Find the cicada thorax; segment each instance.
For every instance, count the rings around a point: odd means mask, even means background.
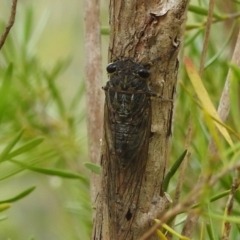
[[[108,121],[110,132],[110,139],[106,140],[110,142],[110,155],[115,155],[119,162],[123,168],[130,164],[134,164],[135,161],[140,161],[140,153],[145,142],[146,132],[150,131],[149,127],[150,115],[150,97],[152,94],[148,87],[147,79],[149,76],[149,72],[142,65],[135,62],[131,59],[126,59],[117,61],[108,65],[107,70],[110,75],[110,79],[104,88],[106,92],[106,102],[108,110]]]

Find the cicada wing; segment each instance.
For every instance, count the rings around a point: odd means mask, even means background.
[[[113,113],[107,102],[108,98],[106,96],[106,101],[104,110],[105,118],[104,126],[105,132],[106,149],[105,156],[105,167],[106,171],[104,175],[106,189],[105,190],[106,204],[108,205],[109,219],[115,223],[113,227],[111,236],[118,236],[118,239],[124,239],[132,233],[129,230],[138,208],[138,203],[142,180],[146,165],[148,156],[148,149],[150,137],[151,119],[151,108],[150,99],[148,99],[142,107],[142,113],[137,120],[138,129],[138,143],[131,157],[126,154],[127,157],[125,166],[121,165],[122,159],[116,151],[116,132],[113,131]],[[131,135],[131,131],[127,134]]]

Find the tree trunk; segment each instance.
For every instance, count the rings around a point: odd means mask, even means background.
[[[147,64],[153,62],[150,71],[149,86],[150,90],[156,93],[158,97],[151,97],[151,129],[148,134],[141,137],[149,137],[148,158],[146,164],[141,172],[134,173],[134,170],[128,171],[112,168],[111,163],[114,159],[108,159],[110,155],[106,142],[106,117],[107,113],[105,111],[105,137],[103,138],[102,153],[102,186],[99,192],[96,205],[97,206],[92,237],[92,239],[115,240],[120,240],[137,239],[147,231],[153,222],[154,218],[160,217],[162,212],[167,210],[169,206],[169,201],[162,189],[165,172],[168,165],[171,142],[172,123],[173,111],[173,102],[176,91],[177,76],[179,64],[177,58],[179,51],[183,34],[183,30],[188,0],[157,1],[153,0],[144,1],[140,0],[130,1],[124,1],[110,0],[110,48],[109,46],[110,63],[113,59],[122,60],[128,58],[133,59],[135,63]],[[131,185],[127,183],[130,174],[133,174]],[[128,193],[137,195],[133,197],[124,196]],[[127,192],[125,188],[129,188]]]

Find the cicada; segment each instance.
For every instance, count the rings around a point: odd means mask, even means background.
[[[104,125],[106,148],[106,158],[105,162],[106,174],[106,196],[109,213],[109,217],[110,221],[114,222],[114,227],[111,227],[112,237],[118,237],[118,239],[125,239],[131,235],[131,222],[134,218],[138,206],[138,202],[143,174],[146,166],[148,154],[148,149],[151,131],[151,96],[157,95],[149,89],[148,79],[150,74],[147,66],[136,62],[132,58],[127,58],[122,60],[118,60],[108,65],[107,70],[110,79],[104,87],[105,93]]]
[[[137,63],[130,58],[123,60],[119,60],[115,62],[111,63],[107,66],[107,71],[110,76],[110,79],[104,88],[106,96],[105,117],[105,132],[107,133],[106,138],[109,149],[109,155],[117,159],[119,167],[125,168],[129,166],[129,165],[140,164],[142,157],[142,149],[146,150],[146,145],[148,145],[151,120],[151,102],[150,97],[155,94],[149,89],[147,80],[150,74],[148,70],[142,65]]]

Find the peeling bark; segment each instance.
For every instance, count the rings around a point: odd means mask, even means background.
[[[98,240],[102,239],[106,240],[111,239],[137,239],[147,231],[152,224],[154,218],[160,217],[162,213],[168,209],[169,205],[169,200],[162,191],[162,186],[166,168],[168,167],[169,155],[171,147],[171,141],[173,110],[173,101],[175,97],[179,62],[177,58],[181,44],[188,0],[155,1],[153,0],[145,1],[141,0],[129,1],[122,1],[110,0],[110,25],[111,27],[109,53],[109,62],[118,59],[122,59],[129,57],[140,63],[145,63],[154,62],[150,69],[151,75],[149,83],[150,89],[159,94],[160,98],[155,97],[151,99],[152,114],[151,137],[149,147],[147,165],[142,178],[140,193],[138,201],[131,213],[133,217],[129,221],[129,216],[125,215],[125,219],[121,219],[123,228],[113,231],[116,227],[118,223],[111,221],[114,217],[109,215],[109,201],[114,201],[114,199],[108,199],[109,194],[106,190],[109,179],[108,169],[106,155],[106,148],[105,141],[103,138],[102,153],[102,164],[103,168],[102,179],[102,187],[98,197],[96,215],[94,221],[94,225],[92,239]],[[126,211],[123,204],[122,211]]]

